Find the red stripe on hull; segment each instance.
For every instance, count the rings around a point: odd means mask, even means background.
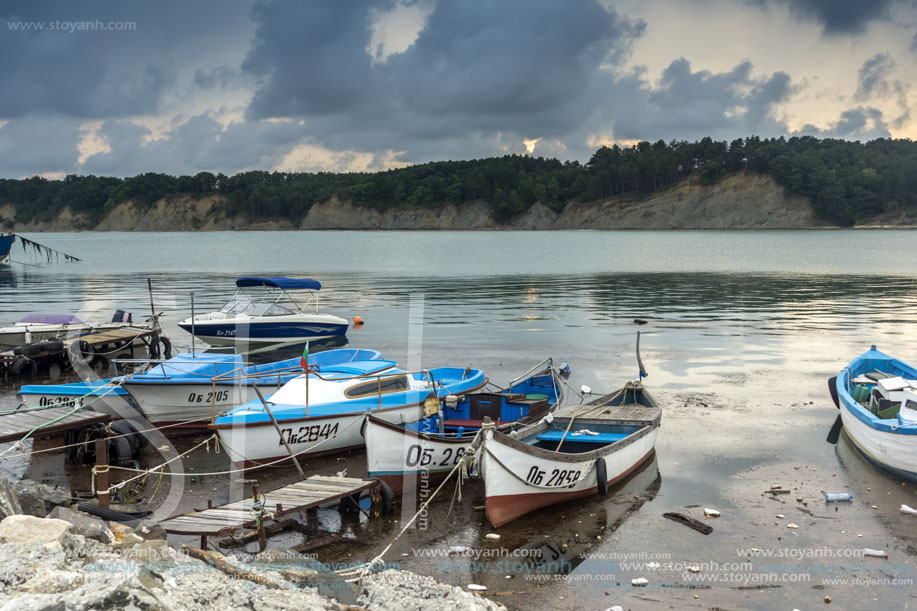
[[[397,474],[373,475],[371,472],[367,477],[378,479],[387,483],[395,494],[405,491],[427,486],[431,488],[440,484],[450,472],[446,471],[430,473],[426,478],[419,475],[407,474]]]
[[[488,495],[486,499],[486,515],[489,522],[496,528],[532,511],[552,505],[591,496],[597,494],[597,486],[581,491],[533,493],[493,496]],[[656,450],[652,449],[630,468],[619,475],[608,481],[609,488],[625,479],[650,459]]]

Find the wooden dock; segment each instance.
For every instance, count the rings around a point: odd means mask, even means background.
[[[284,516],[319,506],[346,497],[357,497],[364,491],[377,488],[380,484],[375,480],[364,480],[346,477],[314,475],[306,479],[269,491],[261,493],[265,500],[265,514],[274,514],[269,518],[275,521]],[[172,534],[189,535],[201,535],[203,545],[207,536],[225,535],[240,529],[253,527],[256,523],[255,517],[251,512],[253,498],[249,497],[239,501],[175,516],[160,523],[165,531]]]
[[[0,443],[17,441],[37,427],[51,422],[68,414],[73,409],[70,407],[50,407],[38,409],[26,409],[0,415]],[[109,421],[110,415],[86,410],[80,410],[53,423],[37,430],[31,437],[45,437],[94,424]]]
[[[117,351],[123,349],[132,349],[131,346],[138,340],[142,341],[156,334],[155,330],[149,327],[131,327],[115,329],[64,339],[62,349],[50,351],[41,351],[34,354],[24,355],[15,355],[12,349],[0,353],[0,364],[11,364],[24,356],[34,361],[39,362],[49,357],[68,355],[72,344],[79,342],[86,342],[91,348],[94,353],[105,353]]]

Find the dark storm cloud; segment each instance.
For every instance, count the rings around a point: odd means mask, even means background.
[[[872,22],[890,19],[890,8],[896,4],[911,7],[917,6],[916,0],[748,0],[753,4],[761,6],[774,5],[787,5],[792,13],[802,19],[814,21],[821,24],[826,34],[861,34]]]
[[[879,138],[890,138],[890,133],[881,111],[872,107],[858,107],[842,112],[839,119],[832,126],[825,128],[819,128],[808,124],[793,135],[809,135],[824,138],[838,138],[867,141]]]
[[[17,178],[43,173],[60,172],[69,173],[76,168],[79,155],[78,147],[81,137],[79,122],[69,117],[54,116],[52,117],[25,117],[11,120],[0,128],[0,176]]]
[[[163,100],[188,64],[206,61],[233,45],[246,44],[246,39],[239,40],[239,34],[252,27],[247,17],[245,4],[229,5],[211,0],[191,3],[167,2],[56,1],[34,2],[19,0],[0,5],[0,81],[0,119],[38,113],[61,114],[87,118],[103,118],[154,113],[161,109]]]
[[[259,4],[252,13],[258,22],[257,41],[242,68],[261,80],[248,114],[253,117],[292,116],[305,118],[321,141],[332,148],[369,150],[404,149],[408,160],[420,159],[431,149],[450,149],[448,139],[473,140],[475,132],[510,132],[526,137],[562,134],[581,122],[585,96],[595,79],[609,77],[598,69],[604,63],[622,62],[645,25],[621,17],[591,0],[558,3],[551,0],[514,0],[499,2],[465,2],[446,0],[439,2],[412,46],[377,64],[367,51],[371,34],[371,16],[388,3],[306,2],[283,1]],[[458,156],[469,157],[467,148]]]
[[[858,86],[854,97],[860,101],[867,99],[873,95],[887,93],[891,87],[887,77],[895,66],[895,62],[889,53],[878,53],[863,63],[858,72]]]
[[[789,75],[779,71],[767,77],[753,77],[753,64],[746,60],[727,72],[715,73],[704,70],[692,71],[690,62],[683,58],[672,62],[664,71],[655,87],[650,88],[639,82],[630,83],[630,87],[638,94],[644,91],[643,100],[619,96],[609,113],[609,120],[613,121],[615,137],[626,139],[694,139],[706,135],[716,138],[734,138],[750,134],[775,135],[785,132],[785,126],[772,117],[774,105],[786,99],[792,91]]]
[[[243,123],[230,123],[225,130],[220,123],[207,114],[194,117],[157,139],[149,140],[150,130],[127,120],[106,121],[98,130],[112,150],[108,152],[98,153],[86,158],[81,172],[105,175],[131,175],[151,171],[179,174],[191,174],[201,171],[225,172],[232,173],[244,170],[272,168],[307,135],[304,127],[295,122],[251,121]]]

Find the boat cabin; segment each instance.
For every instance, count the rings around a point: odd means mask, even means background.
[[[321,289],[321,285],[317,280],[276,277],[261,278],[255,277],[244,277],[236,280],[237,289],[233,296],[219,311],[228,318],[235,318],[241,316],[257,317],[268,316],[280,316],[305,312],[306,307],[311,304],[317,313],[318,307],[317,291]],[[288,290],[309,290],[309,298],[304,302],[300,302],[289,296]],[[259,288],[263,290],[252,290]]]

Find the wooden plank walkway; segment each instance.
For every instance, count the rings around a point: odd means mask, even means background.
[[[55,356],[68,353],[71,344],[78,341],[85,341],[95,349],[106,345],[131,343],[153,335],[153,329],[148,327],[125,327],[119,329],[115,329],[64,339],[62,349],[54,351],[44,351],[28,356],[31,360],[39,360],[49,356]],[[15,355],[12,349],[0,353],[0,363],[11,363],[19,359],[20,355]]]
[[[0,415],[0,443],[18,441],[37,426],[48,423],[72,411],[72,407],[47,407],[49,408],[25,410]],[[31,437],[46,437],[69,430],[108,421],[110,416],[102,413],[85,410],[80,410],[52,424],[44,427],[35,432]]]
[[[286,515],[322,505],[346,496],[355,496],[365,490],[378,486],[378,481],[343,477],[314,475],[306,479],[261,494],[265,497],[265,513],[273,513],[274,520]],[[255,526],[255,519],[251,512],[252,497],[248,497],[242,500],[219,506],[178,515],[163,521],[160,524],[166,532],[174,534],[210,536],[227,534],[233,531]]]

